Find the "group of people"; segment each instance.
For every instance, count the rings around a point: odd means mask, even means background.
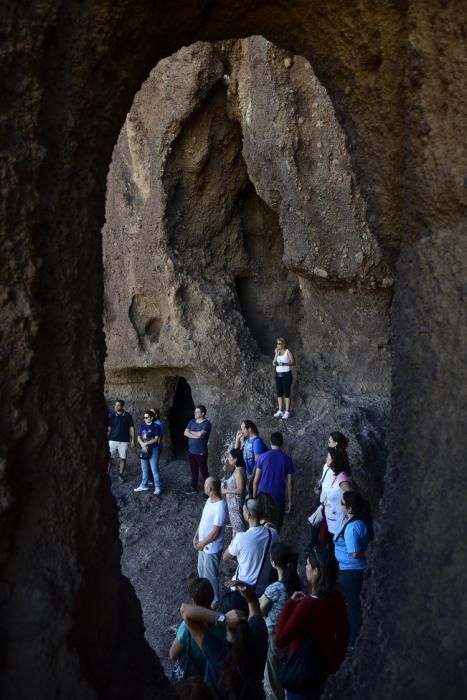
[[[366,564],[366,551],[379,527],[352,478],[347,449],[349,439],[340,432],[330,433],[321,477],[315,487],[316,501],[310,516],[311,540],[306,556],[305,585],[300,581],[297,571],[298,556],[279,538],[284,516],[293,509],[293,461],[283,450],[283,434],[278,431],[271,433],[268,446],[251,419],[243,419],[227,459],[222,480],[208,473],[208,442],[212,427],[203,405],[198,405],[183,434],[187,437],[191,482],[186,494],[198,492],[200,475],[206,500],[191,544],[197,552],[197,574],[190,590],[191,602],[181,605],[182,622],[170,650],[170,657],[176,665],[177,692],[182,697],[206,697],[245,700],[265,697],[270,700],[318,698],[326,678],[337,670],[345,655],[352,653],[362,622],[360,596]],[[152,486],[156,495],[161,494],[159,463],[164,430],[158,409],[145,410],[143,422],[135,433],[132,417],[125,410],[123,401],[119,399],[109,417],[108,430],[110,456],[119,454],[119,476],[123,481],[129,445],[138,446],[142,478],[136,492],[147,491]],[[289,396],[283,396],[278,409],[287,419],[290,407],[290,376],[282,387]],[[274,362],[285,361],[285,342],[276,351]],[[232,528],[232,541],[225,547],[225,531],[228,526]],[[224,588],[221,577],[228,575],[229,580]]]
[[[162,486],[159,466],[162,447],[164,430],[159,409],[152,408],[144,412],[143,421],[135,436],[134,422],[131,414],[125,410],[125,401],[119,398],[115,403],[114,410],[108,414],[108,423],[107,428],[109,455],[108,467],[110,471],[112,457],[119,457],[119,480],[125,482],[126,463],[130,446],[133,448],[137,447],[137,454],[140,460],[142,477],[140,485],[134,489],[135,493],[148,491],[150,486],[154,489],[154,495],[160,496]]]
[[[317,488],[317,503],[309,519],[312,526],[312,541],[306,555],[305,585],[300,581],[297,570],[297,556],[280,537],[280,506],[284,503],[291,506],[293,464],[282,451],[282,434],[271,434],[271,451],[254,453],[262,448],[256,428],[245,420],[237,437],[239,446],[231,450],[229,460],[231,475],[223,484],[217,477],[209,476],[203,485],[207,499],[192,543],[198,554],[198,576],[191,587],[191,602],[181,605],[182,622],[170,650],[170,658],[178,664],[183,659],[184,671],[177,691],[183,697],[197,697],[190,692],[203,688],[206,695],[198,696],[233,700],[263,698],[271,700],[318,698],[327,677],[338,669],[346,653],[351,654],[361,626],[360,595],[366,563],[366,551],[378,528],[367,503],[352,480],[347,450],[348,439],[338,431],[329,436],[326,462]],[[261,488],[265,456],[269,454],[274,460],[268,464],[270,482],[281,485],[281,500]],[[226,591],[222,592],[220,566],[222,560],[236,563]],[[224,546],[224,532],[229,514],[233,530],[231,544]],[[249,477],[243,449],[247,440],[246,455],[258,454]],[[284,456],[279,466],[274,462],[276,453]],[[229,497],[235,497],[235,505],[228,501]]]
[[[119,458],[119,479],[124,483],[126,463],[130,446],[136,448],[141,462],[142,479],[140,485],[134,490],[139,492],[148,491],[150,487],[154,487],[154,495],[160,495],[162,489],[159,466],[164,429],[160,417],[159,409],[152,408],[145,411],[144,419],[136,435],[132,415],[125,410],[125,403],[123,399],[119,399],[115,402],[114,411],[109,412],[107,430],[109,453],[109,470],[113,456]],[[190,420],[183,435],[188,438],[188,452],[191,475],[191,484],[187,493],[196,493],[198,489],[198,472],[204,481],[208,478],[208,452],[207,447],[212,426],[206,415],[206,407],[198,404],[195,408],[194,419]],[[278,408],[273,417],[288,419],[290,415],[290,409],[292,378],[292,368],[295,364],[295,359],[284,337],[278,337],[272,363],[275,369],[275,377]],[[242,443],[247,476],[250,478],[255,457],[266,450],[264,443],[254,431],[257,427],[250,421],[246,421],[237,435],[236,448]]]

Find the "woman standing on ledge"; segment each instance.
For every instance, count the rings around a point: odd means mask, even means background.
[[[273,417],[280,417],[284,419],[288,419],[290,414],[290,396],[292,380],[292,374],[291,367],[296,364],[293,354],[287,346],[287,341],[282,337],[277,338],[274,358],[272,363],[275,368],[275,373],[277,393],[278,410]]]

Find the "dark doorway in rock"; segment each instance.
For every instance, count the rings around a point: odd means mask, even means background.
[[[185,378],[181,377],[176,382],[172,405],[169,411],[169,430],[173,453],[173,458],[184,458],[187,454],[187,440],[183,434],[187,424],[194,414],[194,404],[190,387]]]

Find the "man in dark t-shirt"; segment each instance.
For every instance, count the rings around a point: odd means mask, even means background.
[[[107,430],[109,445],[110,456],[109,467],[110,469],[112,457],[118,454],[119,458],[119,477],[121,481],[125,481],[124,475],[129,446],[135,447],[135,441],[134,424],[131,414],[125,411],[124,406],[124,401],[120,399],[115,402],[115,410],[109,413]]]
[[[207,464],[208,458],[208,442],[212,427],[210,422],[206,417],[207,408],[202,405],[195,406],[194,418],[189,422],[183,436],[188,437],[188,454],[191,473],[191,487],[185,492],[188,494],[196,493],[198,489],[198,472],[200,472],[204,483],[209,476]]]

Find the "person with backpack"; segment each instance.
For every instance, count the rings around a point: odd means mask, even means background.
[[[238,564],[237,569],[232,578],[234,586],[237,580],[253,588],[259,597],[263,594],[270,580],[271,567],[269,558],[270,548],[279,538],[278,531],[270,527],[266,527],[260,524],[261,510],[260,504],[257,499],[247,498],[243,508],[243,516],[249,527],[244,533],[239,531],[223,554],[224,561],[236,559]]]
[[[285,604],[277,624],[275,642],[278,647],[288,647],[288,657],[281,674],[282,685],[287,691],[288,700],[319,700],[326,677],[337,671],[344,658],[348,637],[348,626],[344,599],[337,588],[337,564],[331,551],[326,547],[315,547],[307,553],[306,576],[309,587],[309,595],[297,590]]]
[[[339,567],[339,584],[345,599],[350,632],[349,642],[346,653],[352,653],[362,624],[361,602],[360,597],[365,569],[367,568],[366,551],[369,544],[374,538],[375,532],[379,526],[372,518],[369,504],[358,491],[345,491],[342,495],[341,505],[343,513],[346,519],[334,538],[335,554]]]

